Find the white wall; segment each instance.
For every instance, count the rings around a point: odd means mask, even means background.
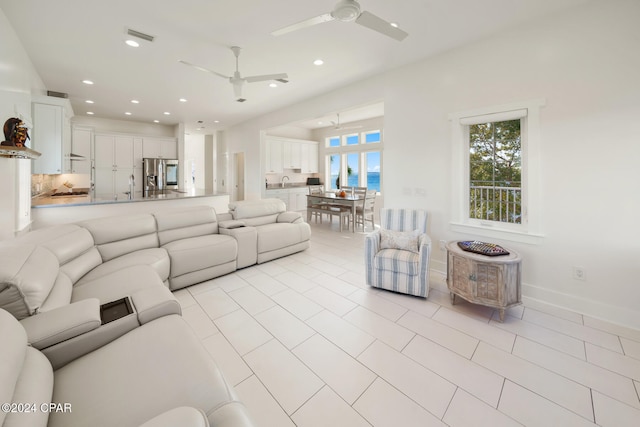
[[[10,117],[19,117],[28,122],[32,123],[31,114],[31,97],[46,94],[45,87],[3,11],[0,8],[0,128]],[[30,192],[30,181],[20,178],[20,170],[30,167],[22,160],[3,159],[1,176],[3,185],[15,187],[0,193],[0,239],[13,237],[14,233],[26,230],[23,223],[28,221],[18,221],[17,214],[18,200],[16,195],[21,191]],[[0,131],[0,140],[4,140],[4,134]],[[27,141],[27,146],[31,147],[30,141]]]
[[[640,181],[640,146],[636,124],[640,115],[640,50],[639,1],[617,0],[591,4],[446,53],[419,63],[389,72],[300,104],[278,111],[229,129],[224,134],[229,151],[242,150],[247,152],[247,193],[259,194],[261,184],[260,131],[331,111],[382,99],[385,104],[384,192],[386,206],[426,207],[430,213],[429,232],[434,241],[475,238],[450,231],[451,209],[451,126],[447,118],[450,113],[518,101],[543,98],[547,102],[540,115],[542,170],[542,244],[529,245],[513,242],[500,242],[520,252],[523,257],[523,294],[597,317],[639,328],[640,324],[640,287],[638,283],[640,252],[640,229],[634,221],[640,209],[637,186]],[[426,197],[406,196],[399,189],[416,186],[426,188]],[[445,256],[435,245],[432,268],[443,271]],[[572,265],[586,268],[586,282],[572,280]]]

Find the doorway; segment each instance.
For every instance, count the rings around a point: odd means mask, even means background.
[[[235,187],[234,185],[235,199],[236,201],[240,201],[245,199],[245,161],[244,152],[239,152],[234,154],[235,176]]]

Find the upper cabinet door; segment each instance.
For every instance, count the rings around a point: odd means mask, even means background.
[[[114,165],[118,168],[133,168],[134,158],[134,144],[133,137],[129,136],[118,136],[114,138]]]
[[[95,135],[94,150],[94,154],[95,164],[96,168],[115,168],[114,155],[114,150],[115,138],[110,135]]]
[[[38,159],[33,160],[33,173],[38,174],[63,174],[63,108],[59,106],[46,104],[33,103],[33,115],[34,127],[31,133],[32,143],[32,148],[42,154]]]

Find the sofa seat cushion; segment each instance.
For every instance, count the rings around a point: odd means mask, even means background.
[[[374,268],[377,270],[391,271],[412,276],[419,273],[419,254],[411,251],[395,249],[382,249],[375,255],[374,262]]]
[[[166,281],[169,277],[170,265],[169,257],[166,250],[162,248],[152,248],[139,250],[113,259],[95,267],[95,268],[81,278],[77,283],[79,285],[96,279],[120,270],[127,267],[138,265],[146,265],[152,267],[156,272],[162,281]]]
[[[75,302],[89,298],[95,298],[99,299],[101,304],[113,301],[132,294],[136,292],[157,286],[164,287],[164,284],[154,269],[146,265],[136,265],[127,267],[99,277],[93,280],[83,282],[75,286],[72,293],[71,302]]]
[[[294,245],[306,241],[310,239],[310,227],[305,223],[275,223],[264,225],[257,227],[258,233],[258,254],[263,253]]]
[[[182,406],[198,408],[204,412],[212,425],[252,426],[247,410],[237,399],[232,389],[211,357],[192,330],[180,316],[173,315],[160,318],[139,327],[112,342],[61,368],[54,373],[55,384],[53,402],[73,402],[73,411],[69,413],[51,413],[49,421],[49,427],[76,426],[137,426],[171,409]],[[235,416],[223,424],[220,415],[226,415],[230,406],[236,408],[240,406],[244,410],[235,412]]]
[[[232,237],[226,235],[212,234],[203,236],[179,240],[174,241],[163,246],[168,253],[170,258],[170,277],[174,277],[235,261],[238,253],[237,241]]]

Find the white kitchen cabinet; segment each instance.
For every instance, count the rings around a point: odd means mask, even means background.
[[[301,159],[301,143],[294,141],[283,141],[283,169],[300,169],[302,164]]]
[[[300,146],[301,150],[300,154],[301,160],[301,173],[318,173],[318,143],[311,142],[309,143],[301,143]]]
[[[283,143],[281,140],[273,139],[267,139],[266,144],[265,169],[266,173],[283,173]]]
[[[31,133],[31,147],[42,154],[39,158],[33,160],[33,173],[38,174],[60,174],[64,172],[63,163],[63,109],[61,106],[37,103],[33,103],[33,117],[34,127]]]
[[[302,188],[298,188],[290,189],[289,196],[289,210],[293,211],[297,211],[306,210],[308,190],[306,186]]]
[[[267,137],[265,145],[265,173],[281,173],[289,169],[298,170],[302,173],[318,173],[318,143],[313,141],[297,140],[274,137]]]
[[[70,120],[73,115],[70,100],[46,96],[41,96],[33,98],[32,111],[33,128],[30,133],[31,140],[28,146],[42,154],[39,158],[32,161],[32,174],[55,174],[68,173],[71,169],[69,159],[71,144],[71,127]]]
[[[154,158],[177,159],[177,141],[173,138],[166,138],[144,137],[143,140],[143,158]]]
[[[295,211],[306,210],[306,196],[308,192],[308,188],[306,187],[275,189],[266,190],[266,198],[276,198],[282,200],[285,204],[288,211]]]
[[[87,174],[91,174],[91,144],[93,136],[93,132],[92,129],[86,128],[74,128],[72,132],[70,158],[70,173]]]
[[[101,197],[108,197],[112,195],[119,197],[123,196],[124,192],[129,191],[129,176],[134,174],[134,138],[130,136],[125,136],[102,134],[96,134],[94,140],[94,150],[95,172],[94,178],[95,190],[95,194]]]

